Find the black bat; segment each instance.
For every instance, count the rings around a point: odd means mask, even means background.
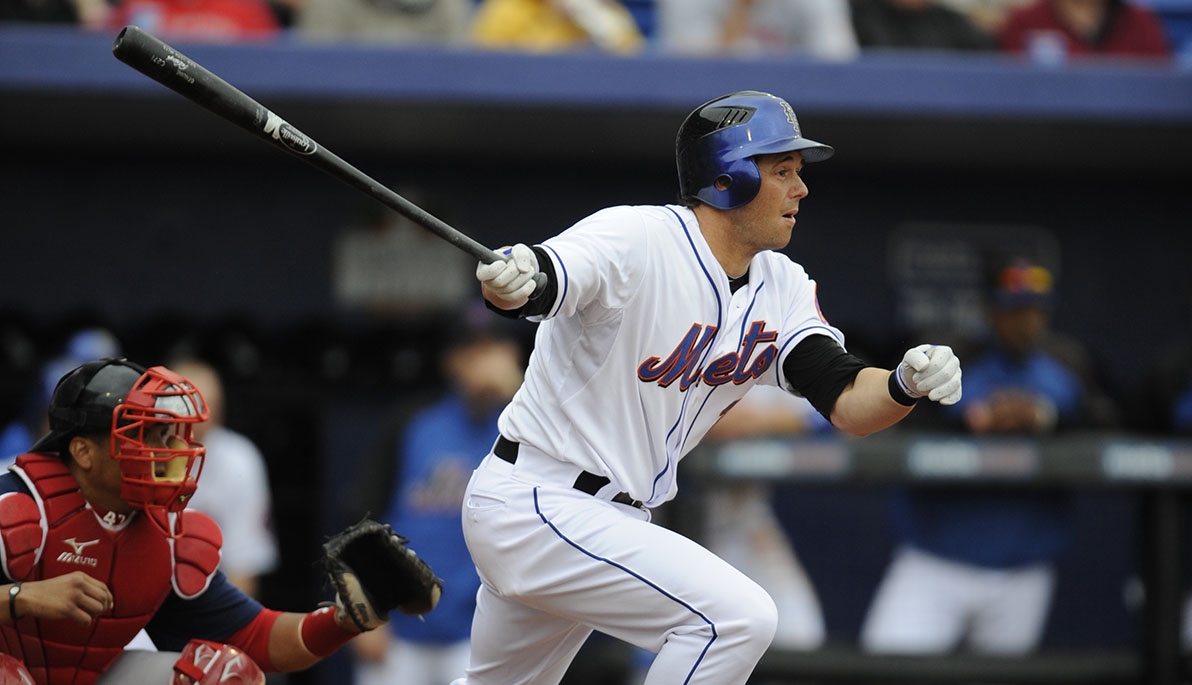
[[[375,180],[327,149],[238,89],[160,40],[136,26],[124,26],[114,41],[113,53],[117,58],[145,75],[282,150],[294,154],[329,174],[349,184],[408,218],[478,260],[487,263],[504,261],[507,257],[481,244]],[[540,273],[535,276],[536,294],[541,293],[546,277]]]

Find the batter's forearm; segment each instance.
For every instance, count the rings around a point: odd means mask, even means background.
[[[834,426],[841,430],[854,435],[863,436],[885,429],[903,419],[913,407],[903,405],[895,401],[889,392],[889,370],[872,367],[868,367],[859,371],[851,384],[841,392],[831,413],[831,420]]]

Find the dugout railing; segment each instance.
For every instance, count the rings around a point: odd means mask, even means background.
[[[861,439],[829,437],[759,439],[701,446],[683,462],[686,476],[701,481],[754,481],[825,486],[858,485],[936,484],[957,487],[994,483],[1022,487],[1059,486],[1077,489],[1125,489],[1137,497],[1136,535],[1139,570],[1144,589],[1137,643],[1127,647],[1050,649],[1045,646],[1032,655],[1009,658],[959,654],[920,657],[867,654],[854,646],[837,644],[806,652],[770,649],[757,668],[751,683],[1135,683],[1149,685],[1175,685],[1192,679],[1189,657],[1181,653],[1180,636],[1185,590],[1184,560],[1187,553],[1187,496],[1192,487],[1192,441],[1168,440],[1134,435],[1086,433],[1044,438],[973,438],[965,436],[890,431]],[[689,534],[699,537],[700,515],[690,503],[674,514]]]

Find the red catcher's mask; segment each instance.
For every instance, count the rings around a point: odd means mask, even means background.
[[[111,454],[119,463],[123,481],[120,497],[133,506],[144,509],[149,517],[169,535],[175,535],[168,514],[182,511],[195,491],[205,455],[205,447],[193,438],[193,425],[208,419],[208,409],[201,394],[190,381],[161,365],[150,368],[135,382],[122,403],[115,408],[112,419]]]

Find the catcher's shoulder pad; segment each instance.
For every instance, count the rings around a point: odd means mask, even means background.
[[[76,480],[62,460],[55,456],[31,453],[19,456],[11,468],[23,478],[32,491],[38,493],[47,523],[51,527],[56,526],[67,518],[84,509],[87,504]]]
[[[199,595],[206,590],[221,560],[222,534],[218,526],[212,518],[206,514],[198,511],[185,510],[180,513],[181,518],[182,534],[172,541],[174,566],[173,581],[176,592],[185,599],[190,599]]]
[[[0,495],[0,544],[2,548],[5,574],[10,578],[16,580],[26,579],[39,559],[46,537],[47,531],[36,503],[31,496],[22,492],[10,492]]]

